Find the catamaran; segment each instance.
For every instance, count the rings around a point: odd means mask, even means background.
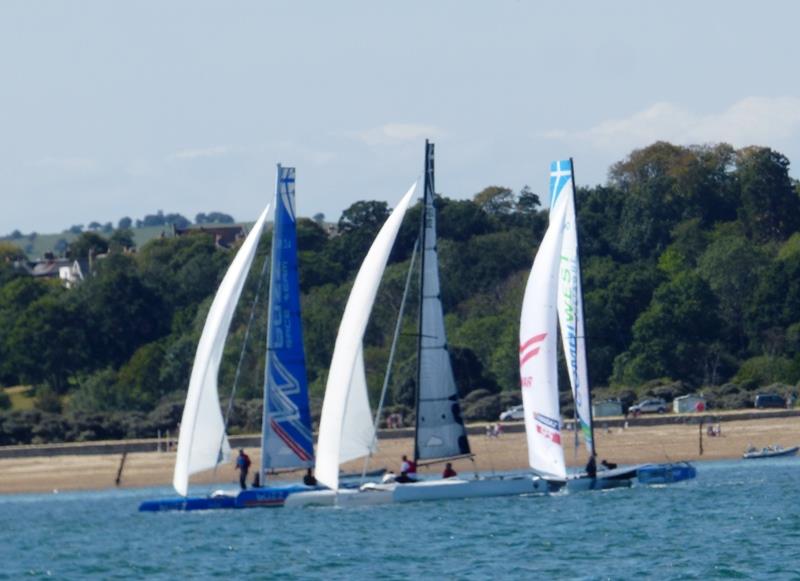
[[[261,482],[266,482],[269,472],[313,467],[313,445],[300,311],[295,213],[295,168],[278,166],[270,275],[268,326],[264,386],[261,463],[258,469]],[[281,506],[290,493],[312,489],[304,485],[262,486],[240,491],[224,491],[205,496],[188,497],[189,478],[192,474],[211,469],[230,458],[230,446],[226,432],[226,424],[219,402],[217,378],[226,337],[269,212],[269,204],[258,219],[243,243],[221,283],[209,311],[197,349],[181,422],[173,484],[181,498],[147,501],[140,505],[140,511],[195,510],[265,506]]]
[[[548,229],[536,255],[524,295],[520,331],[520,370],[530,467],[557,486],[565,484],[568,491],[594,490],[631,486],[635,480],[643,484],[666,484],[694,478],[696,474],[695,468],[686,462],[641,465],[599,471],[594,474],[583,472],[568,475],[565,464],[559,404],[556,336],[558,323],[575,407],[575,438],[582,434],[588,456],[592,458],[597,455],[591,408],[591,392],[589,383],[576,214],[573,163],[571,159],[552,162],[550,178],[550,216]]]
[[[526,287],[521,314],[520,337],[520,372],[530,467],[555,485],[567,485],[567,490],[598,489],[630,486],[637,468],[625,468],[601,472],[595,477],[586,474],[568,475],[565,462],[558,390],[557,347],[557,327],[560,322],[562,340],[576,411],[576,429],[582,433],[589,457],[596,454],[591,413],[591,401],[588,379],[575,205],[572,160],[552,162],[550,179],[550,215],[548,228],[537,252]]]
[[[353,505],[488,496],[515,495],[547,492],[552,488],[548,481],[532,476],[428,479],[415,482],[368,483],[357,490],[339,487],[338,472],[341,463],[372,454],[375,446],[375,430],[369,410],[361,349],[363,334],[387,259],[401,221],[415,188],[412,187],[388,219],[369,252],[358,274],[340,326],[327,386],[320,425],[316,476],[319,482],[328,486],[330,490],[294,494],[287,499],[286,506],[325,504]],[[426,141],[424,185],[421,224],[420,308],[418,325],[416,415],[414,461],[430,463],[471,456],[470,446],[461,413],[457,389],[447,345],[440,291],[434,199],[434,144]],[[376,414],[376,425],[381,411]]]

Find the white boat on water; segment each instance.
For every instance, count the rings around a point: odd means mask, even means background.
[[[341,488],[339,480],[339,468],[342,463],[372,454],[375,447],[375,430],[369,406],[362,353],[363,335],[386,263],[404,215],[415,190],[414,185],[396,207],[380,231],[357,276],[341,322],[328,379],[320,424],[317,454],[316,479],[331,489],[293,494],[286,499],[286,506],[330,505],[350,506],[443,499],[544,493],[552,489],[549,482],[534,476],[434,479],[403,483],[369,483],[358,489]],[[420,289],[421,305],[419,317],[417,404],[414,460],[428,463],[469,456],[471,452],[462,417],[446,339],[440,292],[434,202],[434,145],[426,142],[424,194],[421,233],[422,258]]]

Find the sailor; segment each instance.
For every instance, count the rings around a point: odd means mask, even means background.
[[[403,454],[402,458],[401,473],[406,473],[411,479],[416,479],[417,472],[416,468],[416,464],[413,460],[409,460],[407,456]]]
[[[400,483],[411,483],[416,482],[416,479],[412,478],[404,471],[402,471],[400,475],[395,478],[395,482]]]
[[[313,474],[311,468],[309,467],[303,479],[303,483],[307,486],[317,486],[317,480]]]
[[[442,478],[446,479],[449,478],[456,477],[457,475],[456,471],[452,468],[452,463],[446,463],[446,464],[442,474]]]
[[[589,478],[596,478],[597,469],[596,464],[596,454],[592,453],[586,466],[586,473]]]
[[[243,449],[239,449],[239,454],[236,459],[236,470],[238,470],[240,474],[239,480],[241,489],[244,490],[247,488],[246,481],[247,476],[251,463],[249,456],[245,453]]]
[[[617,468],[618,466],[616,463],[610,462],[609,463],[606,459],[602,460],[601,465],[604,469],[608,470],[612,470]]]

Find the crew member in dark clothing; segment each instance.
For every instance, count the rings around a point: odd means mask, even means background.
[[[251,463],[249,456],[245,453],[243,449],[240,449],[236,461],[236,469],[240,471],[240,476],[239,480],[241,489],[244,490],[247,488],[246,481],[247,476]]]
[[[592,478],[596,478],[597,471],[596,462],[596,454],[592,453],[586,466],[586,472],[588,477]]]
[[[456,471],[452,468],[452,463],[447,462],[446,465],[442,475],[442,478],[446,479],[449,478],[456,477],[457,475]]]
[[[403,471],[402,471],[400,475],[395,478],[395,482],[400,483],[411,483],[416,482],[416,480],[410,477],[407,472]]]
[[[308,468],[306,473],[303,479],[303,483],[308,486],[317,486],[317,480],[313,474],[311,468]]]
[[[606,460],[602,460],[601,465],[604,469],[608,470],[612,470],[617,468],[618,467],[617,463],[609,462]]]

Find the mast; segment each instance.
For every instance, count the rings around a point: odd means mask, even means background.
[[[577,221],[578,210],[577,191],[575,180],[574,160],[570,156],[572,191],[573,189],[573,205],[575,213],[575,221],[574,225],[577,244],[577,251],[576,255],[578,262],[578,267],[577,271],[578,283],[581,295],[579,315],[583,328],[583,334],[584,350],[586,347],[587,340],[586,333],[586,328],[585,309],[582,294],[583,287],[581,261],[580,258],[580,244]],[[587,382],[588,414],[589,422],[589,429],[591,441],[591,449],[590,454],[596,454],[597,449],[594,434],[593,412],[592,407],[591,386],[588,379],[589,375],[588,353],[587,352],[585,363]],[[577,421],[574,428],[577,435]]]
[[[429,190],[433,191],[433,146],[426,138],[425,145],[425,169],[421,217],[420,234],[421,250],[419,284],[418,327],[417,356],[417,374],[415,404],[415,443],[414,458],[415,464],[419,459],[419,444],[416,436],[419,432],[420,420],[421,387],[422,373],[423,326],[424,312],[424,281],[426,250],[426,229],[427,210]]]

